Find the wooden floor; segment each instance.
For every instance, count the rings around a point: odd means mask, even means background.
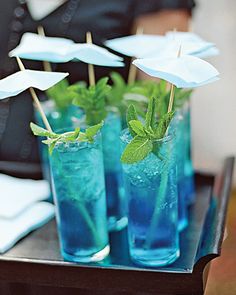
[[[227,237],[223,244],[222,254],[221,257],[214,260],[211,265],[208,282],[207,283],[207,289],[204,295],[236,295],[236,190],[232,195],[229,206],[227,225]]]

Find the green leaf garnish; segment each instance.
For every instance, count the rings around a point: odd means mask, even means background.
[[[154,126],[156,121],[155,117],[156,115],[156,111],[155,113],[156,107],[156,103],[157,103],[155,98],[152,97],[149,102],[148,105],[148,107],[145,120],[145,124],[146,128],[150,128],[149,127],[153,128],[156,126]]]
[[[60,142],[64,143],[77,141],[78,142],[87,142],[92,143],[94,139],[94,138],[99,131],[103,125],[103,122],[98,124],[94,126],[89,127],[85,132],[81,132],[80,128],[77,128],[73,131],[66,132],[61,134],[57,134],[53,132],[50,132],[43,128],[31,122],[30,125],[32,131],[34,135],[43,137],[47,137],[47,139],[41,142],[49,146],[49,153],[51,154],[56,144]]]
[[[52,87],[47,90],[46,93],[49,99],[53,100],[57,109],[65,109],[69,106],[70,106],[74,97],[73,93],[69,92],[68,91],[69,83],[67,79],[64,79]]]
[[[127,110],[126,119],[128,128],[129,128],[130,133],[134,138],[136,134],[133,130],[129,123],[130,121],[134,120],[138,120],[138,116],[135,108],[134,105],[131,104],[131,106],[130,104]]]
[[[127,113],[127,123],[129,127],[130,133],[134,138],[131,141],[126,147],[121,157],[121,161],[125,164],[132,164],[140,161],[144,159],[152,152],[156,155],[161,158],[159,154],[160,143],[157,141],[164,137],[167,131],[169,125],[173,117],[174,112],[164,114],[158,121],[157,118],[156,109],[158,102],[158,100],[154,98],[150,98],[144,124],[138,119],[135,107],[132,105],[129,106]]]
[[[138,120],[131,120],[130,122],[129,120],[129,125],[134,133],[142,137],[145,137],[146,135],[144,127],[140,121]]]
[[[102,122],[98,124],[90,127],[86,129],[85,134],[87,138],[92,140],[93,138],[98,132],[102,127],[103,126],[103,122]]]
[[[124,163],[128,164],[132,164],[136,162],[138,162],[142,160],[152,151],[153,145],[151,140],[145,137],[136,136],[126,147],[122,155],[121,160]]]
[[[51,132],[31,122],[30,125],[32,131],[34,135],[44,137],[57,138],[57,134],[56,134],[53,132]]]
[[[156,139],[160,139],[164,137],[166,133],[168,127],[174,115],[174,114],[173,110],[172,112],[164,114],[160,119],[158,124],[154,131],[154,134]]]
[[[110,90],[111,90],[111,86],[108,85],[108,78],[105,77],[99,80],[95,86],[84,87],[84,85],[79,85],[78,83],[69,87],[68,90],[74,95],[73,104],[74,104],[84,110],[86,118],[87,125],[92,126],[98,124],[105,119],[107,115],[106,106],[106,97]]]

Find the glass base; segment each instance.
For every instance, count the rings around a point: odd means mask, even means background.
[[[131,250],[131,260],[136,264],[144,266],[153,267],[159,267],[169,265],[171,264],[179,258],[180,254],[180,253],[179,249],[175,251],[172,249],[167,249],[162,249],[148,250],[144,251],[143,249],[139,249]]]
[[[64,259],[64,260],[72,262],[87,263],[93,262],[97,262],[101,261],[106,257],[109,255],[110,251],[110,247],[108,244],[107,246],[98,252],[94,254],[87,256],[82,256],[69,254],[62,250],[62,255]]]
[[[128,218],[126,217],[122,217],[122,218],[118,220],[115,216],[112,216],[108,218],[108,231],[110,232],[115,231],[119,231],[126,227],[128,223]]]

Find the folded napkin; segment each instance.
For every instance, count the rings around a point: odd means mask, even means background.
[[[0,217],[0,253],[4,253],[12,247],[22,238],[32,231],[38,228],[46,223],[53,218],[54,214],[54,207],[52,204],[45,202],[40,202],[32,205],[20,214],[13,218],[9,219]]]
[[[134,65],[149,75],[155,77],[163,79],[173,84],[179,88],[193,88],[207,84],[218,80],[219,72],[212,65],[205,61],[193,56],[184,55],[179,57],[162,59],[137,59],[133,61]]]
[[[44,200],[48,199],[50,195],[50,188],[48,182],[44,180],[20,179],[2,174],[0,174],[0,218],[12,218],[18,215],[28,207],[34,203]]]
[[[24,91],[28,88],[33,87],[39,89],[43,91],[53,86],[62,80],[69,75],[68,73],[52,72],[39,71],[31,70],[24,70],[15,73],[5,78],[0,80],[0,99],[2,99],[10,97],[15,96]]]
[[[125,64],[122,62],[123,58],[111,53],[106,49],[101,47],[94,44],[79,43],[75,43],[71,40],[60,38],[40,36],[41,35],[30,33],[25,33],[22,38],[19,45],[13,50],[9,54],[10,57],[15,57],[17,56],[21,58],[33,60],[46,61],[56,63],[63,63],[71,61],[79,61],[100,66],[122,67]]]

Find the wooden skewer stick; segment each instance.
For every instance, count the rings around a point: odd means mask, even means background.
[[[50,63],[47,61],[43,61],[44,72],[45,71],[52,72],[52,68]],[[38,35],[45,37],[45,32],[43,27],[42,26],[38,26],[37,31],[38,31]]]
[[[134,83],[136,79],[137,73],[137,67],[135,67],[132,63],[134,59],[135,58],[132,58],[130,64],[128,78],[128,84],[130,85]],[[138,27],[136,33],[136,35],[142,35],[144,31],[145,30],[141,27]]]
[[[176,88],[174,84],[171,84],[170,99],[169,98],[168,112],[169,114],[172,110],[174,101],[175,89]],[[179,58],[181,55],[181,46],[180,46],[177,57]]]
[[[94,65],[90,64],[88,64],[88,70],[89,78],[89,82],[90,86],[94,86],[95,84],[95,76]],[[87,32],[86,35],[86,42],[87,44],[91,44],[93,43],[92,40],[92,36],[91,32]]]
[[[35,102],[36,106],[37,107],[39,111],[46,128],[49,132],[53,132],[52,131],[51,127],[47,119],[40,102],[34,89],[35,88],[30,87],[29,89],[34,102]],[[18,65],[21,71],[24,71],[25,69],[25,68],[20,58],[18,57],[16,57]]]

